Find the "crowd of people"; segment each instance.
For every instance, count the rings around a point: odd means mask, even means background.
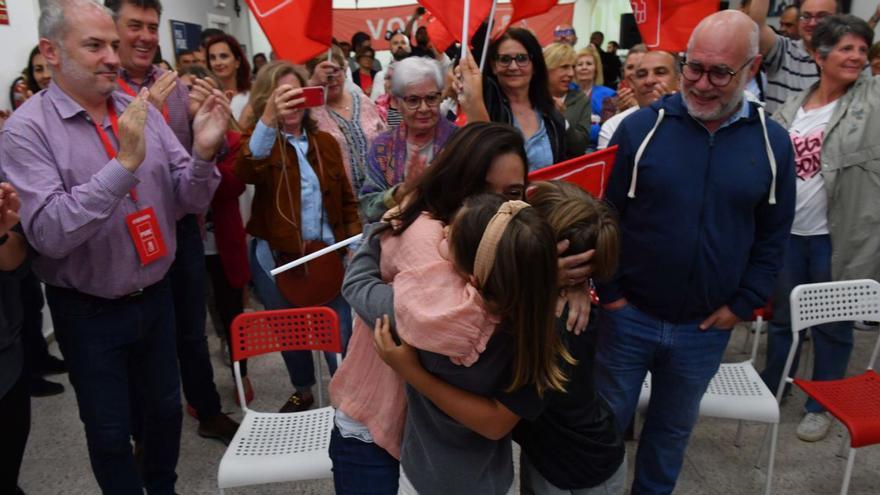
[[[769,390],[777,390],[792,339],[787,294],[799,283],[880,277],[880,164],[875,141],[880,129],[880,44],[872,44],[880,10],[867,20],[843,13],[838,0],[805,0],[783,12],[778,32],[767,24],[768,0],[751,0],[701,20],[682,54],[632,46],[622,59],[599,31],[578,51],[575,27],[560,24],[545,47],[527,28],[510,27],[487,44],[485,69],[478,66],[480,42],[473,54],[436,50],[423,26],[412,32],[424,9],[416,9],[405,29],[387,32],[392,61],[380,64],[368,34],[359,32],[302,66],[259,53],[249,58],[234,35],[205,29],[199,48],[178,52],[174,71],[158,52],[160,0],[48,0],[42,3],[38,42],[9,95],[13,111],[0,114],[0,414],[11,428],[0,446],[0,493],[24,493],[16,484],[30,425],[30,398],[65,392],[45,376],[68,372],[85,432],[91,469],[103,493],[175,493],[183,411],[198,420],[198,435],[230,443],[239,425],[222,411],[205,333],[209,316],[229,362],[231,321],[246,310],[325,306],[338,313],[344,359],[326,353],[335,418],[329,450],[337,494],[515,493],[512,439],[521,446],[520,492],[534,494],[618,494],[627,491],[625,440],[646,375],[651,373],[652,393],[636,451],[632,494],[668,494],[674,489],[704,392],[718,369],[733,327],[770,302],[773,308],[763,378]],[[565,181],[529,183],[529,172],[615,145],[616,163],[602,200]],[[853,323],[815,326],[813,379],[843,378],[853,347]],[[292,389],[278,412],[303,412],[314,405],[315,372],[312,352],[282,352]],[[808,400],[796,436],[811,443],[826,437],[832,419],[819,404]],[[364,232],[363,241],[273,278],[273,268]],[[43,287],[62,359],[50,354],[42,331]],[[240,363],[247,403],[257,390],[245,360]]]

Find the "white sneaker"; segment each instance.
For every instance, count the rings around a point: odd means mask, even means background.
[[[815,442],[824,439],[827,435],[831,425],[831,417],[827,412],[819,413],[815,413],[807,412],[803,418],[797,428],[797,435],[800,440],[808,442]]]

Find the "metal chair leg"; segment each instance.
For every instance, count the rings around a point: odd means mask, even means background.
[[[843,495],[847,495],[848,490],[852,472],[856,450],[855,448],[851,448],[849,453],[843,482],[840,494]]]
[[[324,407],[323,394],[323,371],[322,360],[324,359],[323,352],[319,351],[312,351],[313,357],[315,364],[315,368],[316,382],[318,394],[318,408]]]
[[[844,458],[846,457],[846,449],[848,445],[849,436],[847,431],[845,431],[841,438],[841,442],[839,450],[837,454],[836,453],[837,457]]]
[[[763,455],[764,449],[768,443],[772,443],[772,439],[768,437],[772,433],[775,438],[777,432],[778,424],[768,424],[763,438],[760,444],[754,467],[761,470],[761,463]]]
[[[741,446],[743,434],[743,426],[744,422],[741,420],[739,420],[738,423],[737,431],[734,443],[735,447],[739,448]]]
[[[778,432],[778,423],[774,423],[772,427],[772,431],[770,451],[768,463],[767,474],[765,489],[765,495],[771,495],[772,491],[772,485],[774,469]]]

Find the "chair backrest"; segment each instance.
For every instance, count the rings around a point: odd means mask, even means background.
[[[335,311],[326,307],[300,308],[250,312],[240,314],[234,319],[230,333],[232,341],[232,357],[233,361],[268,353],[293,350],[316,350],[340,353],[342,348],[339,330],[339,318]]]
[[[870,279],[854,280],[797,285],[790,294],[790,304],[792,336],[792,342],[777,392],[777,400],[781,399],[786,382],[790,382],[789,374],[799,342],[799,332],[806,328],[826,323],[845,321],[880,321],[880,283]],[[880,337],[879,335],[867,367],[871,369],[880,349]]]
[[[792,291],[790,295],[791,321],[792,331],[797,332],[806,328],[830,322],[847,321],[880,321],[880,283],[870,279],[855,280],[798,285]]]

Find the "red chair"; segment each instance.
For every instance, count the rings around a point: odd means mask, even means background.
[[[242,313],[234,319],[230,333],[233,367],[237,391],[244,417],[234,438],[227,448],[218,470],[218,485],[221,493],[227,488],[276,482],[326,478],[332,477],[332,464],[328,455],[330,435],[333,426],[334,408],[328,407],[295,413],[263,413],[249,409],[245,400],[239,364],[241,360],[269,353],[299,350],[341,352],[338,315],[331,309],[324,307],[314,307]],[[318,389],[318,404],[323,403],[320,383]],[[321,361],[320,357],[316,361],[320,377]]]
[[[776,396],[781,398],[786,382],[793,382],[846,426],[850,436],[850,447],[841,493],[847,494],[857,448],[880,443],[880,378],[873,368],[880,349],[880,333],[875,344],[866,371],[859,375],[838,380],[824,381],[812,381],[788,378],[798,343],[799,331],[809,327],[825,323],[843,321],[880,321],[880,282],[866,279],[801,285],[794,288],[790,296],[793,341]]]

